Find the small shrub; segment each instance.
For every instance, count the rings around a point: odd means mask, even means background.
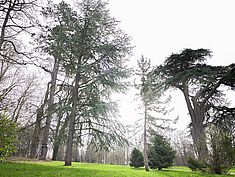
[[[130,162],[130,166],[133,167],[137,168],[139,167],[143,167],[144,165],[144,158],[142,152],[135,148],[134,148],[131,154]]]

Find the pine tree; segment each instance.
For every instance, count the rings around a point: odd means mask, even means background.
[[[133,167],[137,168],[145,166],[144,165],[144,159],[143,155],[141,151],[135,148],[134,148],[131,154],[130,159],[130,166]]]
[[[170,145],[166,138],[165,139],[162,135],[155,133],[157,132],[152,132],[151,135],[150,142],[148,145],[148,153],[149,163],[150,167],[154,169],[157,168],[160,170],[163,168],[166,168],[172,165],[175,157],[175,152]]]

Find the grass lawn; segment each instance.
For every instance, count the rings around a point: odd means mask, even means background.
[[[175,166],[171,168],[160,171],[154,170],[150,170],[150,172],[145,172],[144,168],[135,169],[128,166],[98,164],[78,163],[74,162],[72,166],[68,167],[62,165],[65,163],[56,161],[50,162],[42,162],[38,161],[34,162],[24,162],[6,162],[0,163],[0,177],[81,177],[139,177],[201,177],[199,176],[208,177],[213,177],[218,175],[211,175],[193,172],[192,172],[186,167],[179,167]],[[235,175],[220,175],[220,177],[230,176],[235,177]]]

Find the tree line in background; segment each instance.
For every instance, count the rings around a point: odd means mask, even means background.
[[[0,132],[0,156],[1,160],[12,152],[17,156],[46,160],[50,151],[54,160],[64,160],[66,165],[71,165],[72,160],[105,163],[128,164],[132,147],[138,147],[134,140],[140,131],[140,140],[139,149],[143,149],[143,158],[146,171],[150,168],[160,168],[170,166],[175,153],[175,164],[188,165],[194,170],[204,170],[219,174],[227,172],[235,162],[235,146],[234,135],[235,108],[231,108],[225,94],[227,90],[235,91],[235,63],[227,66],[214,66],[206,64],[207,57],[211,57],[211,51],[207,49],[187,49],[169,56],[162,65],[152,67],[150,61],[142,56],[135,71],[127,66],[128,57],[132,54],[132,47],[129,36],[119,28],[118,21],[111,17],[106,2],[99,0],[84,0],[76,3],[73,7],[63,1],[57,4],[49,2],[42,4],[38,1],[22,0],[8,0],[0,2],[1,24],[0,47]],[[136,77],[135,86],[139,91],[139,95],[141,102],[140,108],[143,112],[143,118],[128,129],[117,120],[118,114],[117,105],[111,98],[113,93],[125,93],[130,84],[124,80],[131,76]],[[173,131],[169,125],[171,120],[163,119],[163,115],[170,111],[167,105],[169,98],[164,98],[164,92],[173,89],[177,89],[181,91],[185,99],[191,121],[188,137],[183,133]],[[169,148],[161,149],[156,146],[162,144]],[[164,133],[174,132],[164,139]],[[174,150],[170,149],[169,141]],[[168,159],[167,163],[161,159]]]

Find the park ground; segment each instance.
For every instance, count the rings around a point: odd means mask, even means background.
[[[0,177],[202,177],[200,176],[207,177],[229,177],[227,176],[235,177],[235,168],[230,170],[231,175],[217,175],[201,173],[197,172],[193,172],[187,167],[174,166],[170,168],[160,171],[154,170],[150,170],[150,172],[145,172],[144,168],[140,168],[136,169],[128,166],[115,165],[84,163],[79,163],[75,162],[70,166],[63,166],[64,162],[54,161],[50,161],[46,162],[42,161],[16,161],[12,162],[4,162],[0,163]]]

